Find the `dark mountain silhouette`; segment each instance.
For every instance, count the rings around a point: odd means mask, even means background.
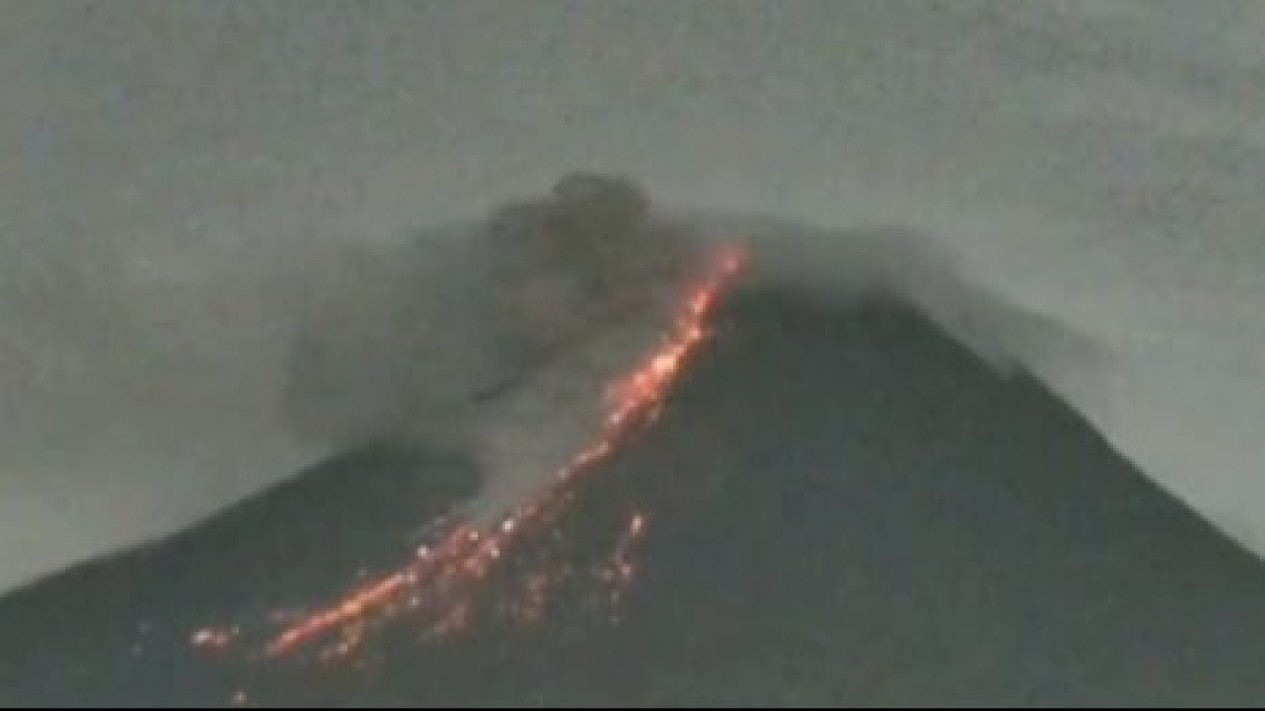
[[[312,467],[291,480],[184,533],[135,551],[93,562],[7,596],[0,604],[0,705],[223,704],[226,684],[236,677],[191,655],[190,637],[222,611],[266,614],[309,598],[314,590],[336,590],[353,583],[361,572],[376,571],[410,553],[411,534],[419,524],[449,511],[454,503],[478,493],[480,480],[463,460],[388,445],[371,445]]]
[[[474,624],[468,634],[442,644],[423,643],[405,619],[371,640],[352,662],[331,665],[200,655],[188,646],[189,631],[209,621],[242,617],[338,591],[359,566],[379,570],[408,553],[410,531],[472,492],[478,481],[459,465],[381,448],[333,462],[179,537],[36,584],[0,602],[0,703],[225,705],[242,688],[259,705],[792,705],[1018,704],[1194,705],[1265,704],[1265,566],[1146,479],[1034,378],[995,372],[914,311],[890,300],[872,299],[844,311],[780,291],[732,298],[718,317],[719,335],[694,362],[659,419],[575,485],[571,504],[548,532],[525,537],[487,579],[474,606],[493,607],[536,562],[587,570],[607,559],[631,515],[644,514],[648,527],[630,555],[637,571],[616,605],[597,604],[613,591],[579,582],[560,584],[537,625]]]

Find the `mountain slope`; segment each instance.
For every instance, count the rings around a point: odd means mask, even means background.
[[[333,502],[349,494],[311,475],[251,505],[265,515],[226,517],[170,542],[43,583],[0,604],[0,702],[223,704],[242,690],[257,704],[739,704],[1079,704],[1243,705],[1265,703],[1265,567],[1144,478],[1035,380],[1001,377],[910,309],[879,299],[842,311],[781,292],[735,297],[717,318],[719,335],[693,364],[659,419],[573,486],[569,506],[548,530],[524,537],[486,578],[469,606],[494,610],[536,569],[563,570],[532,625],[515,625],[477,614],[465,634],[427,643],[405,617],[373,638],[349,660],[333,664],[196,653],[186,642],[197,623],[274,606],[310,587],[309,598],[329,595],[350,558],[376,568],[407,549],[407,526],[425,523],[467,490],[458,485],[426,502],[405,493],[433,472],[384,480],[385,493],[371,511],[342,505],[313,518],[308,498]],[[250,541],[286,537],[305,516],[330,528],[322,545],[288,544],[307,555],[270,558],[268,571],[295,584],[276,589],[270,575],[235,587],[213,573],[252,565]],[[603,569],[612,559],[627,569],[627,585],[596,585],[579,571]],[[347,554],[324,551],[374,519],[384,521],[380,536],[345,544]],[[131,655],[140,619],[151,620],[151,650]]]
[[[337,589],[353,582],[360,571],[378,570],[408,553],[415,526],[448,511],[454,503],[478,493],[479,479],[461,459],[375,444],[319,464],[267,492],[170,539],[127,553],[84,565],[7,596],[0,604],[0,704],[75,705],[222,703],[229,677],[192,656],[189,640],[216,610],[229,609],[264,614],[290,605],[317,590]]]

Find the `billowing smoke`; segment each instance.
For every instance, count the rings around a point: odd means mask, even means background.
[[[805,290],[841,305],[879,293],[915,305],[999,369],[1027,368],[1072,398],[1090,396],[1102,356],[1093,345],[1050,320],[1002,303],[962,275],[951,257],[914,232],[886,227],[830,231],[769,218],[655,209],[644,191],[623,179],[574,174],[559,181],[548,195],[510,203],[474,224],[340,260],[322,291],[332,298],[313,298],[287,364],[286,403],[296,433],[332,448],[375,439],[404,439],[463,448],[483,460],[499,507],[536,486],[580,446],[599,418],[600,388],[641,355],[670,316],[675,297],[717,243],[740,243],[750,255],[749,285]]]
[[[297,434],[336,447],[372,439],[414,438],[462,443],[473,435],[469,419],[480,405],[528,381],[570,350],[591,344],[617,325],[661,317],[697,260],[697,245],[680,226],[653,213],[647,196],[636,186],[617,178],[576,174],[560,180],[548,195],[505,204],[477,223],[443,233],[420,234],[402,244],[362,250],[337,264],[307,304],[286,372],[286,406]]]
[[[1021,307],[988,290],[968,273],[954,254],[931,237],[909,229],[887,225],[860,226],[847,229],[823,229],[765,217],[710,217],[697,219],[712,234],[734,234],[747,244],[752,257],[754,282],[803,291],[846,308],[850,303],[874,297],[894,299],[913,306],[998,370],[1010,375],[1022,372],[1036,377],[1055,393],[1079,407],[1091,406],[1096,413],[1110,413],[1109,393],[1105,385],[1114,358],[1104,345],[1050,316]]]

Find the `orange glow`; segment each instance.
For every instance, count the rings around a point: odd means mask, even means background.
[[[526,538],[557,531],[554,526],[575,499],[575,478],[609,455],[634,427],[647,425],[657,417],[670,388],[690,356],[708,334],[704,324],[721,291],[742,267],[743,259],[738,250],[725,250],[685,299],[661,345],[634,370],[614,383],[606,391],[607,414],[597,437],[558,472],[553,485],[486,530],[460,526],[436,543],[420,548],[403,569],[360,586],[329,607],[293,619],[265,645],[268,657],[285,656],[309,645],[324,644],[323,658],[343,657],[353,652],[373,629],[403,615],[420,622],[422,640],[435,641],[461,633],[477,623],[479,587],[504,557]],[[527,625],[543,617],[550,594],[572,575],[564,560],[551,566],[534,560],[527,571],[518,572],[512,599],[502,600],[493,608],[510,621]],[[635,512],[619,537],[608,562],[592,572],[609,587],[609,603],[618,604],[621,591],[635,575],[632,551],[647,529],[647,517]],[[218,637],[205,630],[194,635],[194,645],[218,647]]]
[[[314,614],[302,620],[287,630],[269,645],[267,652],[271,655],[283,653],[301,644],[306,640],[358,617],[366,611],[392,599],[407,584],[403,574],[395,574],[354,592],[339,604],[325,611]]]

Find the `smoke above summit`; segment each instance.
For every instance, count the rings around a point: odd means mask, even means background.
[[[884,227],[831,231],[763,217],[719,215],[656,207],[647,189],[623,177],[574,172],[561,178],[544,195],[513,201],[490,210],[486,217],[450,231],[419,233],[391,245],[359,248],[333,265],[306,305],[287,359],[284,402],[295,434],[324,448],[339,449],[375,440],[401,440],[466,451],[487,467],[495,510],[544,485],[601,423],[604,390],[662,338],[683,293],[711,255],[728,246],[744,251],[751,265],[743,285],[805,291],[840,306],[877,297],[908,303],[931,317],[998,368],[1030,370],[1067,395],[1088,397],[1093,373],[1104,364],[1093,345],[1050,320],[1009,307],[969,281],[947,254],[913,231]]]
[[[315,285],[317,294],[300,318],[298,336],[287,360],[287,406],[298,434],[341,447],[371,438],[462,435],[462,419],[470,408],[518,382],[566,349],[577,347],[600,332],[632,320],[662,320],[671,299],[698,264],[698,250],[681,227],[654,215],[643,190],[622,179],[576,174],[561,178],[546,195],[503,205],[478,222],[447,234],[419,234],[385,248],[361,249],[333,267],[329,279]]]

